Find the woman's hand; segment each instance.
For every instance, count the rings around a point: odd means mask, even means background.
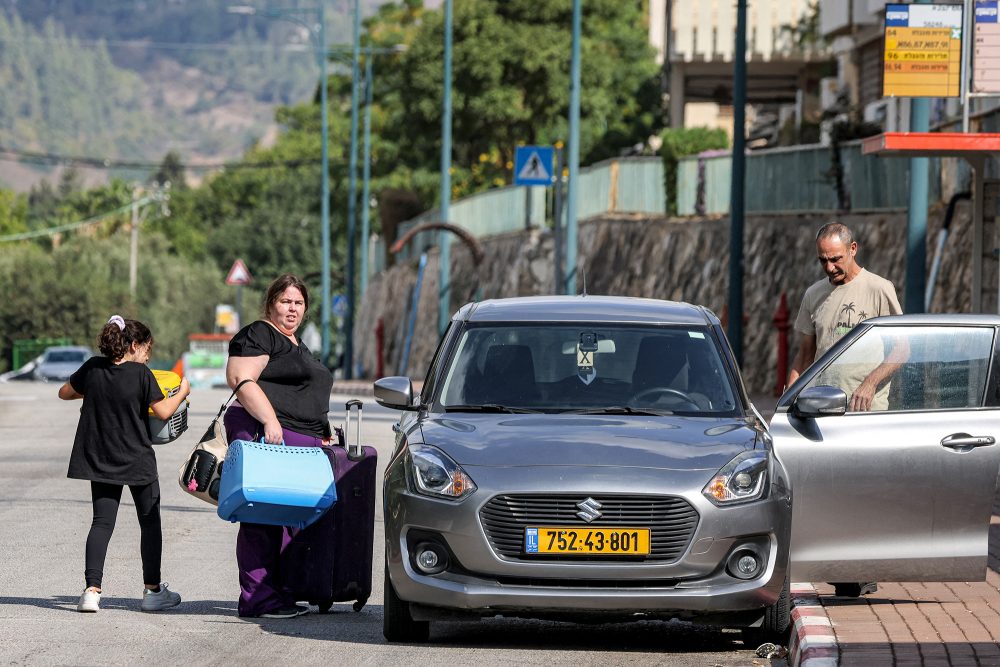
[[[275,419],[264,423],[264,441],[270,444],[281,444],[283,441],[283,433],[282,428],[278,421]]]

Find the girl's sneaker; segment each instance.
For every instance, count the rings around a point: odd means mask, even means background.
[[[141,607],[141,611],[158,611],[168,609],[177,606],[181,601],[181,597],[178,593],[168,590],[168,583],[160,583],[159,590],[155,592],[149,589],[144,589]]]
[[[99,608],[101,593],[97,591],[92,590],[88,587],[81,595],[78,602],[77,609],[78,612],[97,612]]]

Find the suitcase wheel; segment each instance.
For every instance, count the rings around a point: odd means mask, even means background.
[[[352,607],[355,612],[360,612],[367,602],[367,598],[357,600],[353,603]]]
[[[317,605],[319,613],[328,613],[332,607],[334,601],[330,600],[323,600],[325,601],[318,602]]]

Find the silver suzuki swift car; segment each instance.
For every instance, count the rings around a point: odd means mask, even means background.
[[[577,296],[504,299],[466,305],[453,317],[417,396],[408,377],[383,378],[374,385],[378,403],[404,411],[384,480],[385,560],[384,636],[391,641],[426,641],[431,621],[473,619],[497,615],[589,621],[683,618],[743,628],[749,642],[778,635],[788,629],[793,548],[800,549],[807,564],[803,574],[819,581],[914,580],[985,577],[986,531],[1000,456],[998,447],[971,447],[986,472],[965,480],[962,509],[973,514],[953,527],[967,538],[961,546],[931,545],[905,509],[892,508],[882,520],[867,481],[890,470],[883,457],[860,476],[866,505],[866,516],[836,515],[838,497],[854,493],[846,464],[859,465],[858,454],[843,435],[839,454],[824,439],[823,422],[861,429],[871,413],[847,414],[848,392],[826,381],[839,376],[828,368],[865,332],[889,327],[860,326],[811,368],[784,396],[772,426],[779,422],[790,452],[785,458],[748,398],[718,319],[704,307],[647,299]],[[827,532],[801,517],[802,541],[793,537],[793,468],[802,479],[822,480],[808,495],[817,517],[839,525]],[[991,366],[995,319],[981,328],[989,339],[980,375],[984,387],[974,408],[984,409]],[[882,502],[928,492],[904,488],[909,471],[896,469],[897,484],[884,479]],[[906,566],[898,554],[917,556],[913,549],[876,544],[881,530],[929,557]],[[999,430],[995,411],[992,422],[978,420],[987,432]],[[940,527],[936,540],[946,542],[955,535]],[[846,533],[851,537],[832,543],[827,536]],[[953,549],[968,557],[960,569]],[[864,525],[856,535],[844,527]]]

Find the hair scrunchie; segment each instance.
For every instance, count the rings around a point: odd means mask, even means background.
[[[116,314],[111,317],[107,322],[107,324],[115,324],[121,331],[125,331],[125,321],[121,316]]]

